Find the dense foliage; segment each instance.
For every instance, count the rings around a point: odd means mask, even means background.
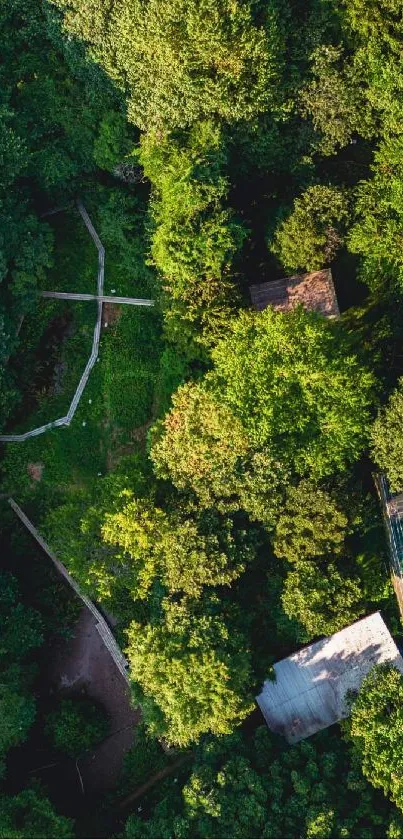
[[[166,837],[215,837],[223,839],[229,836],[274,839],[286,836],[333,837],[380,836],[397,837],[401,835],[402,821],[399,813],[376,793],[365,780],[355,759],[351,760],[348,750],[336,735],[319,736],[292,747],[283,746],[271,737],[266,729],[258,728],[252,742],[236,734],[216,741],[208,739],[198,748],[191,775],[180,791],[171,784],[160,798],[148,820],[134,814],[129,818],[126,828],[127,839]]]
[[[353,700],[351,715],[347,730],[361,758],[363,773],[375,787],[380,787],[403,811],[402,766],[401,754],[403,679],[400,671],[389,665],[381,665],[374,668],[362,683],[358,696]]]
[[[403,285],[402,237],[403,203],[402,15],[398,0],[290,0],[11,0],[0,10],[0,427],[22,432],[65,414],[90,353],[95,317],[94,303],[40,299],[42,289],[94,293],[97,268],[95,247],[73,206],[81,195],[104,245],[106,293],[154,299],[154,308],[104,306],[100,353],[71,426],[7,446],[2,457],[4,503],[10,494],[25,508],[84,592],[108,610],[129,663],[133,702],[141,705],[143,726],[127,763],[122,790],[169,766],[156,739],[195,751],[176,783],[168,776],[127,823],[127,837],[370,837],[403,835],[400,817],[388,797],[401,806],[399,747],[400,674],[393,670],[373,671],[353,704],[348,747],[336,732],[290,748],[260,730],[242,738],[235,730],[250,715],[258,689],[274,663],[304,643],[334,632],[369,612],[381,609],[392,629],[398,629],[393,591],[385,575],[386,547],[371,477],[375,467],[386,471],[393,493],[403,490],[401,308]],[[71,827],[38,785],[7,794],[10,768],[35,721],[38,647],[48,643],[47,609],[57,624],[60,592],[51,608],[48,585],[30,585],[34,574],[28,558],[17,582],[6,561],[0,576],[1,835],[70,835]],[[331,267],[342,317],[328,320],[308,309],[252,311],[250,285]],[[52,711],[38,712],[34,735],[72,761],[106,735],[107,723],[86,703],[52,697]],[[10,527],[10,512],[3,503],[0,526]],[[25,558],[31,548],[17,540],[14,550]]]
[[[348,217],[348,202],[342,192],[337,188],[323,185],[315,185],[307,189],[295,202],[291,213],[277,228],[271,249],[278,257],[283,266],[290,271],[297,269],[317,270],[330,263],[343,243]]]
[[[8,573],[0,573],[0,619],[1,629],[0,660],[1,676],[0,699],[1,712],[0,735],[0,777],[5,773],[4,759],[9,749],[25,740],[35,718],[35,702],[30,690],[34,673],[27,659],[30,652],[41,645],[43,638],[41,630],[41,619],[38,613],[20,601],[17,580]]]
[[[392,492],[401,492],[403,488],[403,445],[401,432],[403,425],[403,380],[400,379],[397,388],[391,395],[387,404],[379,413],[372,430],[372,437],[373,457],[378,466],[387,473]]]
[[[161,617],[145,627],[135,621],[131,624],[128,635],[129,642],[128,653],[136,698],[143,708],[149,730],[154,734],[165,737],[168,741],[184,746],[198,739],[201,734],[210,731],[218,735],[228,732],[250,713],[253,707],[252,698],[248,689],[251,677],[247,643],[241,633],[229,628],[221,614],[221,605],[218,599],[213,597],[197,603],[185,600],[179,603],[165,599],[161,606]]]
[[[47,715],[45,732],[55,747],[70,756],[75,757],[94,746],[106,737],[109,728],[107,718],[102,710],[88,699],[63,699],[59,707]]]
[[[161,477],[169,476],[177,486],[188,486],[196,491],[201,480],[229,467],[220,419],[222,412],[228,428],[232,420],[236,434],[235,441],[231,440],[231,462],[239,445],[239,455],[245,457],[247,446],[256,453],[261,452],[273,461],[273,486],[275,470],[300,475],[310,474],[320,478],[345,467],[359,456],[367,438],[373,378],[359,363],[343,333],[315,314],[299,309],[287,315],[274,312],[270,307],[257,316],[251,313],[242,314],[229,325],[228,334],[214,349],[212,355],[214,366],[202,384],[197,383],[181,393],[171,412],[164,421],[163,434],[153,445],[152,457]],[[219,430],[211,442],[210,428],[214,422]],[[195,454],[201,446],[202,472]]]
[[[9,839],[32,839],[32,837],[41,837],[41,839],[52,839],[56,836],[62,839],[72,839],[74,833],[72,820],[57,814],[49,799],[45,796],[40,788],[34,788],[25,790],[12,797],[0,797],[0,835]]]
[[[128,113],[134,123],[144,130],[183,127],[211,114],[216,114],[229,121],[252,118],[256,114],[267,109],[275,95],[279,59],[281,55],[281,42],[275,4],[269,4],[260,26],[254,19],[257,15],[253,3],[245,4],[220,0],[219,4],[206,0],[201,4],[192,0],[150,0],[136,0],[129,5],[117,1],[110,16],[108,2],[101,2],[84,11],[79,1],[62,0],[58,5],[67,9],[65,21],[68,29],[91,45],[91,51],[116,81],[128,90]]]

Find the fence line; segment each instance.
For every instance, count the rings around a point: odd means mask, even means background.
[[[32,523],[12,497],[8,499],[10,505],[21,521],[53,563],[59,573],[69,585],[93,615],[97,621],[96,628],[103,642],[113,659],[115,664],[126,681],[129,685],[127,670],[128,663],[121,651],[107,623],[102,615],[93,602],[85,595],[81,591],[79,586],[69,573],[64,565],[56,556]]]
[[[93,335],[92,350],[66,415],[27,432],[19,434],[8,434],[0,435],[0,442],[22,442],[33,437],[38,436],[53,428],[68,427],[74,416],[91,372],[98,357],[102,318],[102,308],[104,300],[104,277],[105,249],[84,206],[80,198],[77,202],[77,208],[98,251],[97,295],[79,296],[78,299],[95,299],[97,303],[97,317]],[[154,305],[152,300],[138,300],[121,298],[120,302],[131,302],[132,305],[145,305],[150,306]],[[53,292],[44,292],[44,296],[53,297],[61,295]],[[74,299],[78,298],[76,295],[68,295]],[[113,301],[119,302],[119,298]]]
[[[100,297],[94,294],[81,293],[59,292],[42,291],[40,295],[44,298],[52,298],[68,300],[87,301],[100,301],[103,303],[110,303],[150,307],[154,307],[154,301],[150,299],[129,297],[110,295],[103,295]]]

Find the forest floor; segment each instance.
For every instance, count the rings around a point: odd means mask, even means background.
[[[135,727],[140,718],[140,711],[131,706],[129,688],[113,661],[96,628],[96,620],[85,606],[81,611],[71,638],[64,643],[54,657],[49,672],[49,680],[53,690],[68,695],[78,695],[84,693],[103,706],[110,718],[110,735],[87,754],[78,761],[85,792],[97,794],[105,793],[116,786],[121,772],[125,753],[133,746]]]

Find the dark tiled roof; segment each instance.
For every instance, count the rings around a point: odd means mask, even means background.
[[[250,291],[253,306],[259,311],[264,309],[269,305],[273,306],[277,311],[287,312],[299,304],[303,305],[306,309],[319,312],[326,317],[336,317],[340,315],[330,268],[319,271],[297,275],[279,280],[251,286]]]

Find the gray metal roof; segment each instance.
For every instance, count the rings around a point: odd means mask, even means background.
[[[327,638],[306,647],[274,665],[276,681],[265,681],[260,695],[256,698],[269,728],[273,731],[284,736],[291,743],[295,743],[348,716],[346,695],[349,690],[358,690],[363,680],[375,664],[390,662],[403,673],[403,660],[379,612],[376,612]]]

